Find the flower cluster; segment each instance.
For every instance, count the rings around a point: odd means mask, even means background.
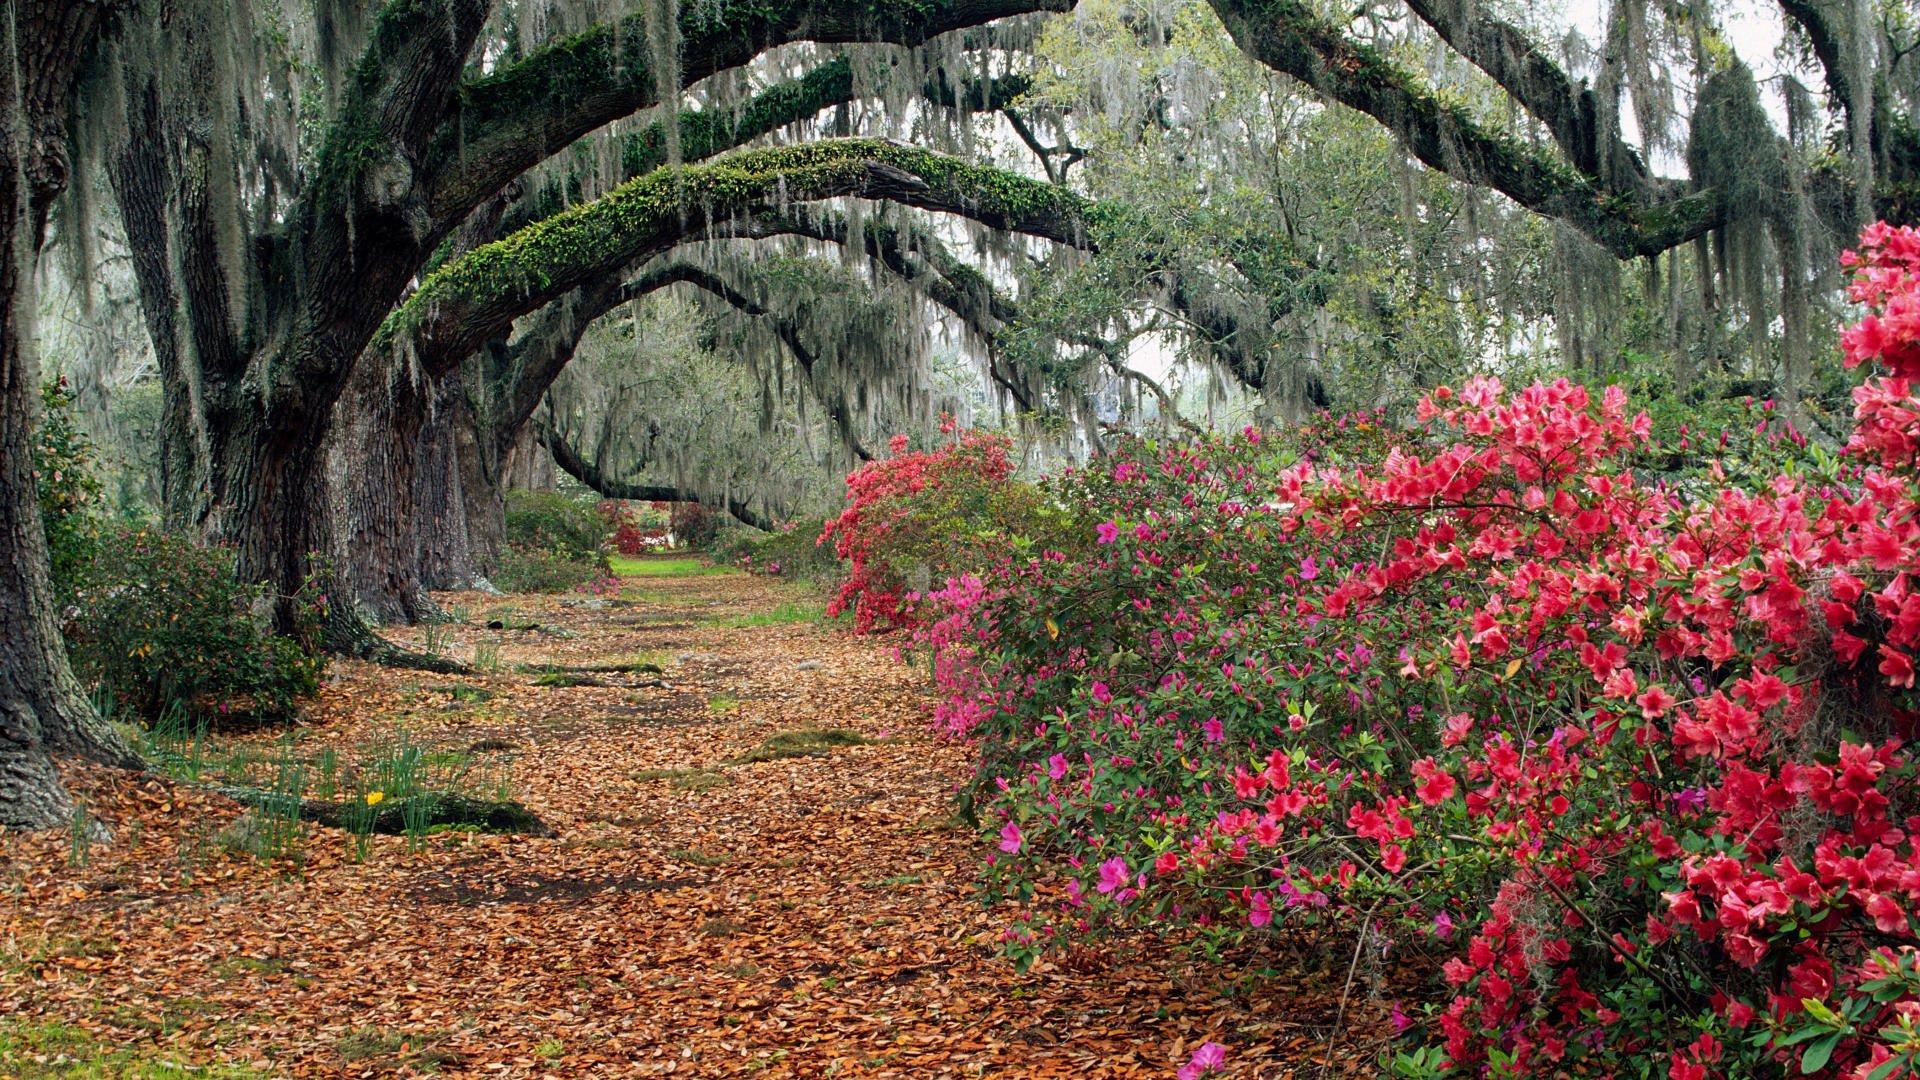
[[[957,547],[987,538],[1013,471],[1009,438],[967,431],[950,443],[930,451],[910,451],[905,436],[895,436],[890,443],[892,456],[864,464],[847,477],[849,508],[826,522],[819,543],[832,542],[837,557],[850,565],[848,573],[826,612],[831,617],[851,609],[860,633],[911,625],[908,601],[913,586],[909,574],[947,568]]]
[[[1920,610],[1920,232],[1875,225],[1847,261],[1864,315],[1842,338],[1846,363],[1875,370],[1855,394],[1857,426],[1843,467],[1790,469],[1764,483],[1703,493],[1650,481],[1632,466],[1660,449],[1623,394],[1560,382],[1510,390],[1491,378],[1431,393],[1415,430],[1375,436],[1377,418],[1281,437],[1255,430],[1168,447],[1135,441],[1043,488],[1074,535],[987,565],[924,601],[922,639],[936,650],[942,726],[989,742],[972,794],[990,836],[989,883],[1030,903],[1034,918],[1006,933],[1015,956],[1104,926],[1175,921],[1242,935],[1289,922],[1337,925],[1435,955],[1442,986],[1407,1034],[1430,1045],[1407,1058],[1464,1074],[1614,1073],[1694,1078],[1792,1073],[1876,1080],[1915,1075],[1919,1056],[1920,770],[1911,754]],[[935,463],[855,475],[878,508]]]

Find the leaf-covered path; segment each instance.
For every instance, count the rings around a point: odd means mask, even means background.
[[[953,821],[953,793],[973,753],[925,734],[923,679],[883,645],[821,625],[782,584],[735,573],[632,578],[619,598],[445,597],[462,622],[425,642],[495,669],[457,678],[343,665],[305,727],[228,739],[223,750],[352,760],[403,726],[412,742],[492,783],[511,773],[511,792],[557,831],[553,839],[448,831],[411,847],[403,837],[375,837],[363,862],[340,830],[313,828],[292,859],[266,865],[217,842],[241,807],[199,787],[88,770],[71,778],[116,842],[78,846],[63,835],[0,835],[0,1075],[67,1075],[83,1060],[109,1075],[171,1075],[154,1062],[225,1065],[210,1075],[734,1076],[1166,1076],[1205,1038],[1231,1045],[1229,1076],[1317,1076],[1350,957],[1322,957],[1320,971],[1235,982],[1236,967],[1190,964],[1157,945],[1122,940],[1066,951],[1019,976],[995,949],[1005,916],[975,900],[976,841]],[[1343,1062],[1371,1059],[1383,1011],[1359,986],[1344,1021]],[[1283,952],[1272,948],[1250,962],[1270,967]]]

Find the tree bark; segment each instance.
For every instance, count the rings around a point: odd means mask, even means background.
[[[90,706],[69,665],[56,617],[33,463],[39,373],[30,338],[35,299],[32,281],[49,207],[69,178],[66,111],[73,83],[112,10],[108,3],[61,0],[15,0],[0,23],[0,627],[0,825],[41,829],[71,821],[72,805],[50,757],[54,753],[79,754],[122,766],[138,762]]]
[[[435,383],[433,404],[422,439],[420,455],[420,570],[422,587],[435,590],[462,590],[480,587],[484,577],[475,558],[464,482],[462,436],[473,427],[465,384],[464,368]]]
[[[335,410],[334,436],[330,449],[337,480],[346,564],[342,572],[348,595],[362,617],[378,625],[409,625],[438,618],[439,612],[422,583],[420,452],[434,388],[423,385],[424,375],[368,356],[359,363]]]

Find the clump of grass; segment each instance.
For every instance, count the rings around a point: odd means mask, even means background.
[[[729,764],[747,764],[791,758],[825,756],[834,748],[853,746],[874,745],[877,741],[855,730],[835,728],[831,729],[805,729],[776,733],[752,750],[733,760]]]
[[[710,698],[707,704],[709,711],[717,715],[726,715],[738,709],[740,702],[735,696],[725,693],[720,693]]]
[[[698,558],[669,558],[647,557],[636,558],[613,556],[609,560],[614,574],[621,577],[683,577],[731,574],[740,572],[733,567],[717,565]]]
[[[760,627],[818,621],[824,617],[824,607],[817,603],[802,601],[786,601],[769,610],[720,617],[708,621],[710,625],[733,628]]]
[[[87,1030],[61,1023],[0,1019],[0,1075],[19,1080],[51,1080],[56,1077],[83,1080],[251,1080],[273,1076],[272,1072],[241,1065],[221,1064],[191,1066],[167,1059],[159,1047],[121,1048],[101,1044]]]
[[[384,1059],[425,1072],[436,1072],[440,1067],[460,1064],[463,1060],[460,1054],[439,1048],[435,1045],[448,1037],[446,1032],[413,1033],[379,1027],[362,1027],[336,1039],[335,1049],[344,1062],[357,1062]]]
[[[472,664],[474,670],[482,672],[498,672],[503,670],[504,665],[500,655],[501,642],[499,638],[490,638],[476,644]]]
[[[534,685],[544,687],[570,687],[602,685],[599,681],[588,676],[569,672],[548,672],[537,677],[534,681]]]
[[[275,957],[259,958],[241,956],[224,959],[213,966],[214,974],[223,981],[230,980],[245,974],[273,975],[283,973],[286,969],[285,962]]]
[[[492,699],[495,695],[491,690],[481,687],[464,684],[456,684],[446,688],[451,699],[456,702],[463,703],[471,703],[484,702]]]
[[[667,858],[673,861],[694,865],[711,867],[725,864],[727,860],[725,856],[711,855],[695,849],[677,849],[667,852]]]

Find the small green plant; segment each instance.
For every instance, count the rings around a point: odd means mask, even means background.
[[[738,709],[740,702],[735,696],[727,693],[721,693],[712,696],[707,703],[708,710],[717,715],[727,715]]]
[[[805,601],[784,601],[772,609],[722,617],[712,621],[712,625],[731,628],[747,628],[819,621],[824,617],[824,605]]]
[[[296,634],[274,636],[255,614],[270,598],[259,587],[238,582],[234,554],[229,548],[202,547],[188,536],[137,528],[106,530],[99,536],[92,561],[81,572],[69,609],[67,643],[76,671],[132,716],[157,718],[173,708],[207,718],[286,716],[316,691],[327,660],[320,646],[321,602],[317,585],[295,598]]]
[[[722,865],[727,862],[726,856],[711,855],[696,849],[676,849],[667,852],[667,859],[694,865],[709,867]]]
[[[564,1054],[565,1050],[564,1043],[556,1038],[549,1037],[536,1044],[534,1051],[535,1055],[549,1062],[557,1062]]]
[[[472,664],[473,670],[490,673],[502,671],[504,667],[500,654],[501,642],[500,638],[490,638],[476,644]]]
[[[447,624],[440,622],[427,622],[421,625],[417,639],[418,648],[424,653],[430,656],[446,656],[452,641],[451,630]]]

